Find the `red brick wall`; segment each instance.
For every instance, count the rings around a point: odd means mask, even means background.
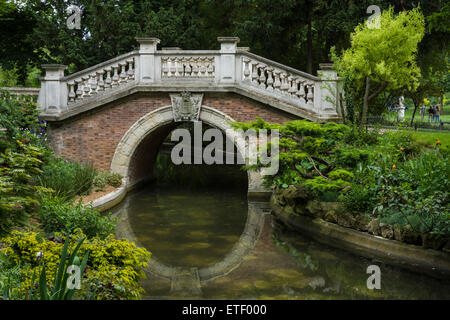
[[[50,141],[53,149],[57,155],[80,162],[90,162],[97,168],[101,170],[109,170],[116,147],[127,130],[142,116],[161,107],[171,105],[169,93],[139,93],[106,105],[100,108],[79,115],[60,123],[50,123]],[[286,114],[259,103],[238,95],[230,93],[206,93],[203,100],[203,104],[223,112],[237,121],[246,122],[255,120],[258,116],[269,122],[277,122],[281,123],[294,119]],[[130,165],[132,178],[136,179],[148,173],[153,164],[155,152],[166,135],[170,132],[170,128],[166,127],[156,132],[147,138],[135,152],[135,158]]]

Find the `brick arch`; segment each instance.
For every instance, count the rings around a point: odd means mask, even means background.
[[[164,106],[146,114],[134,123],[122,137],[115,150],[110,169],[114,173],[118,173],[124,177],[125,183],[128,187],[131,182],[131,165],[135,154],[141,144],[144,140],[152,137],[153,135],[160,136],[157,132],[171,127],[174,122],[172,110],[172,106]],[[234,121],[231,117],[216,109],[203,105],[198,119],[223,131],[231,141],[238,141],[242,142],[243,138],[237,135],[232,129],[230,122]],[[250,193],[254,192],[257,193],[263,191],[261,174],[258,172],[252,171],[248,171],[248,189]],[[241,154],[245,154],[244,143],[236,143],[236,146]],[[166,131],[164,137],[169,133]],[[154,153],[158,150],[152,150]],[[161,138],[158,139],[162,142]]]

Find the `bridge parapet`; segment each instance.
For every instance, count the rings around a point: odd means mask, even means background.
[[[236,47],[240,39],[233,37],[217,38],[221,45],[220,50],[181,50],[177,48],[158,50],[159,38],[136,38],[140,45],[139,50],[133,51],[71,75],[64,76],[65,65],[43,65],[46,74],[42,81],[38,102],[42,110],[42,115],[54,120],[62,119],[110,101],[115,96],[122,96],[127,93],[142,91],[154,91],[177,92],[186,90],[191,91],[202,91],[235,92],[295,115],[316,121],[340,121],[338,102],[339,88],[337,75],[327,66],[325,76],[317,77],[251,53],[245,48]]]

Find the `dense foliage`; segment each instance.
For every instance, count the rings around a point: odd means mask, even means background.
[[[425,26],[424,18],[420,10],[416,9],[395,15],[392,7],[381,15],[378,22],[380,26],[371,26],[365,23],[360,24],[351,35],[351,47],[343,52],[341,58],[334,57],[338,69],[341,75],[349,81],[354,83],[355,92],[364,92],[363,97],[361,115],[361,122],[366,123],[369,105],[370,101],[375,99],[382,92],[386,89],[390,91],[406,87],[413,91],[418,85],[420,70],[416,63],[416,57],[418,50],[418,45],[424,36]]]
[[[32,184],[33,177],[41,173],[41,168],[48,154],[47,150],[43,146],[45,142],[44,124],[38,119],[35,103],[30,101],[17,101],[4,91],[0,91],[0,98],[0,236],[9,232],[13,227],[26,224],[28,218],[39,206],[38,191],[45,189]]]
[[[146,249],[136,247],[134,243],[123,240],[117,240],[111,235],[104,239],[97,238],[87,239],[80,246],[77,255],[82,258],[89,252],[86,269],[81,282],[81,289],[76,292],[79,299],[90,299],[93,295],[97,300],[114,299],[139,299],[143,290],[138,284],[139,280],[146,276],[142,270],[147,264],[150,255]],[[38,286],[38,282],[33,280],[40,272],[44,264],[46,269],[46,283],[50,285],[55,281],[55,274],[60,262],[65,236],[60,233],[51,238],[44,238],[33,232],[23,232],[15,231],[3,240],[8,247],[0,251],[0,280],[3,274],[15,275],[8,282],[14,282],[9,294],[11,299],[18,299],[28,298],[27,294],[33,285]],[[81,231],[77,230],[75,235],[69,241],[69,252],[73,251],[80,238],[85,238]],[[15,267],[20,265],[20,271]]]
[[[92,190],[94,181],[97,174],[96,170],[90,165],[86,164],[84,165],[62,159],[61,158],[51,157],[50,161],[42,168],[42,173],[37,177],[37,181],[40,185],[53,190],[57,196],[67,200],[79,195],[84,195],[89,194]]]
[[[74,232],[75,229],[80,228],[86,236],[90,238],[97,236],[103,238],[114,233],[116,220],[112,219],[110,215],[102,216],[98,210],[92,209],[90,205],[82,205],[81,200],[77,203],[67,202],[58,197],[50,195],[44,195],[41,201],[41,205],[39,211],[39,217],[45,232],[49,234],[53,234],[56,232],[62,232],[66,234],[70,234]]]
[[[409,226],[421,234],[427,233],[445,238],[450,238],[450,203],[448,195],[450,180],[448,149],[439,150],[439,141],[434,145],[425,145],[416,141],[411,133],[402,131],[379,133],[376,129],[369,132],[345,125],[333,123],[319,124],[301,120],[288,122],[284,125],[270,124],[260,119],[251,123],[233,123],[235,128],[250,129],[279,129],[280,135],[279,172],[273,176],[266,176],[265,181],[268,186],[275,188],[287,188],[291,185],[303,185],[311,197],[324,201],[341,201],[353,215],[376,218],[391,225]]]
[[[89,193],[94,187],[99,188],[104,183],[117,187],[121,185],[122,176],[103,172],[99,174],[92,166],[63,160],[54,156],[46,143],[46,124],[38,118],[38,110],[35,102],[31,100],[18,100],[1,90],[0,96],[0,243],[2,248],[0,252],[0,288],[3,298],[12,299],[67,299],[75,295],[80,299],[139,299],[143,290],[137,283],[144,275],[141,268],[146,266],[150,255],[145,249],[137,249],[135,245],[124,240],[115,240],[114,235],[116,221],[109,215],[102,215],[90,206],[72,202],[75,196]],[[84,275],[82,289],[76,291],[60,291],[62,284],[55,280],[60,273],[58,266],[62,263],[64,269],[67,262],[64,257],[63,243],[67,234],[77,234],[70,241],[70,252],[73,252],[78,238],[87,238],[81,246],[78,253],[79,257],[89,257]],[[29,224],[32,220],[34,230],[43,230],[43,233],[24,231],[23,227]]]

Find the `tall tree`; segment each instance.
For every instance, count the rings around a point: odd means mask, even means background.
[[[364,87],[364,93],[361,120],[361,124],[366,124],[369,105],[384,89],[394,90],[404,87],[417,87],[420,74],[420,70],[417,65],[415,59],[418,49],[418,43],[423,39],[425,26],[423,14],[418,9],[402,12],[396,16],[392,8],[383,12],[380,18],[380,28],[372,28],[365,23],[358,25],[351,37],[351,47],[343,52],[342,57],[336,58],[338,71],[350,73],[354,82],[360,87]]]

